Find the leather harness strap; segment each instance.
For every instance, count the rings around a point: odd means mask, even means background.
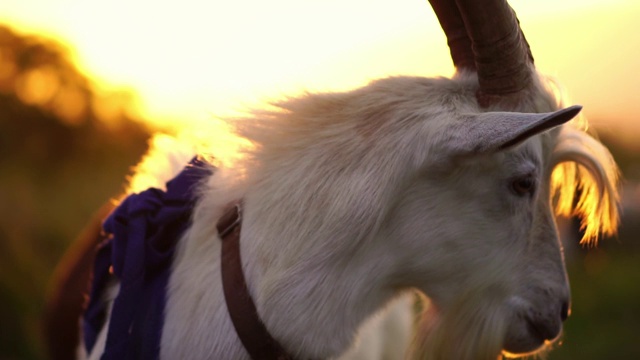
[[[223,290],[229,314],[237,334],[244,347],[253,360],[294,360],[284,349],[269,333],[259,316],[255,305],[248,290],[242,267],[239,244],[241,225],[241,202],[236,202],[226,211],[217,224],[217,229],[222,242],[221,259],[221,270]]]

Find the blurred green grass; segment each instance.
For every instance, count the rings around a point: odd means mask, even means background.
[[[565,324],[565,330],[560,346],[550,353],[548,359],[573,359],[590,360],[613,359],[627,360],[640,359],[640,334],[637,329],[640,318],[640,258],[637,253],[617,249],[609,251],[591,249],[588,254],[582,254],[568,266],[573,302],[571,316]]]

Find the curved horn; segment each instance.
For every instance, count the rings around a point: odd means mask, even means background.
[[[455,67],[459,70],[464,69],[472,71],[476,71],[476,64],[471,44],[471,40],[468,35],[462,16],[455,1],[451,0],[428,0],[432,7],[446,36],[452,59]]]
[[[471,38],[480,88],[477,95],[478,100],[481,106],[488,106],[498,101],[506,95],[516,93],[532,84],[532,72],[533,58],[528,44],[519,26],[519,22],[514,12],[505,0],[490,0],[486,1],[470,0],[455,0],[469,36]]]

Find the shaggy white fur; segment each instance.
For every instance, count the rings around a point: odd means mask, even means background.
[[[292,354],[301,358],[402,358],[406,356],[424,359],[496,359],[504,349],[518,354],[534,351],[561,332],[562,314],[569,302],[569,289],[552,213],[551,199],[559,199],[558,208],[566,214],[566,198],[583,186],[577,212],[587,215],[588,236],[613,230],[617,221],[616,167],[605,148],[584,133],[567,125],[547,131],[549,115],[486,112],[475,103],[476,76],[462,73],[451,79],[400,77],[379,80],[363,88],[343,93],[309,94],[279,102],[276,110],[257,111],[250,117],[232,121],[237,133],[252,144],[232,166],[221,166],[202,188],[192,225],[180,242],[170,282],[160,357],[167,359],[247,359],[229,319],[222,293],[219,268],[220,246],[215,225],[227,202],[242,198],[245,204],[241,241],[243,266],[251,294],[269,331]],[[553,112],[560,106],[541,80],[511,110],[530,113]],[[411,351],[407,345],[412,326],[410,289],[419,289],[433,304],[423,317]],[[559,175],[552,175],[555,164],[573,160],[582,166],[568,187]],[[594,187],[583,187],[590,175]],[[388,341],[387,333],[403,340]],[[385,354],[388,349],[398,348],[393,355]],[[518,143],[500,150],[516,138]]]

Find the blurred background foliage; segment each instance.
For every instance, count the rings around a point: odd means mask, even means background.
[[[75,67],[64,47],[53,41],[38,37],[21,35],[7,27],[0,26],[0,359],[46,359],[41,333],[41,317],[48,284],[55,266],[73,240],[99,207],[122,191],[126,176],[145,151],[151,131],[135,113],[135,95],[126,89],[106,91]],[[640,155],[615,144],[612,138],[604,139],[620,164],[626,179],[624,198],[625,215],[619,238],[602,240],[598,249],[581,249],[574,238],[567,245],[567,260],[574,300],[572,316],[567,323],[563,343],[549,355],[549,359],[640,359],[640,332],[636,329],[640,323],[640,240],[640,190],[637,185],[640,175]]]
[[[0,26],[0,359],[44,359],[40,331],[40,321],[47,285],[54,268],[65,250],[91,216],[102,204],[122,191],[126,175],[145,151],[150,132],[132,112],[134,96],[127,90],[104,92],[71,63],[64,47],[50,40],[32,36],[22,36],[4,26]]]

